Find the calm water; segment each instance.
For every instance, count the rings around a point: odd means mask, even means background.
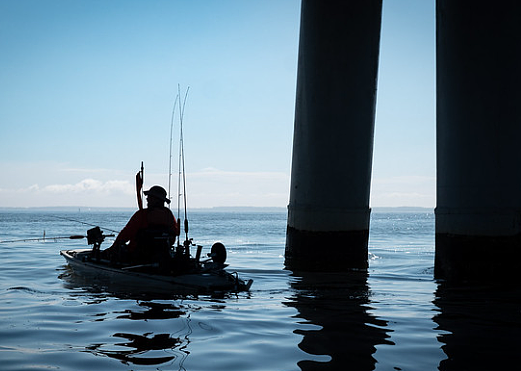
[[[251,292],[216,296],[134,297],[98,283],[93,284],[72,273],[59,254],[59,249],[86,248],[85,240],[32,241],[0,243],[0,370],[262,370],[484,370],[517,368],[521,325],[521,296],[518,288],[448,287],[433,280],[434,244],[434,215],[430,213],[373,213],[370,238],[370,266],[367,272],[347,274],[313,274],[299,276],[283,269],[286,213],[211,213],[193,212],[191,216],[191,237],[208,248],[217,239],[227,245],[230,268],[246,279],[255,279]],[[47,237],[83,234],[90,226],[56,217],[71,219],[115,230],[121,229],[130,216],[129,212],[25,212],[0,212],[0,240],[42,237],[44,230]],[[327,254],[327,245],[320,248]],[[518,262],[511,262],[516,270]]]

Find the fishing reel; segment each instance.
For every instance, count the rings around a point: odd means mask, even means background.
[[[102,231],[101,231],[100,227],[96,227],[87,231],[87,241],[88,245],[101,245],[101,244],[107,236],[104,236]]]
[[[115,236],[113,235],[104,235],[100,228],[101,227],[96,227],[87,231],[87,241],[88,245],[93,245],[93,248],[91,254],[91,258],[96,259],[98,262],[100,259],[100,247],[105,238],[108,237]]]

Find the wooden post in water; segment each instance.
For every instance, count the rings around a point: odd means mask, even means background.
[[[521,257],[521,2],[508,0],[486,1],[437,0],[437,193],[435,277],[454,281],[481,280],[505,280],[509,277],[519,277],[517,265]]]
[[[370,209],[369,204],[378,63],[382,5],[381,0],[302,0],[296,105],[290,197],[289,203],[285,259],[286,267],[293,270],[322,271],[335,271],[367,267],[367,251]]]

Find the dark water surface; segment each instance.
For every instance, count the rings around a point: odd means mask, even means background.
[[[0,243],[0,370],[357,370],[474,370],[517,369],[521,329],[521,295],[519,289],[510,287],[449,287],[433,279],[434,245],[434,217],[432,213],[373,213],[370,238],[370,266],[367,272],[298,275],[283,269],[286,213],[213,213],[193,212],[191,216],[191,237],[208,248],[218,239],[227,246],[230,269],[246,279],[255,279],[250,293],[160,297],[131,295],[99,282],[93,283],[73,273],[59,254],[59,250],[87,247],[85,240],[55,240]],[[45,231],[46,237],[82,234],[90,227],[67,218],[116,230],[122,229],[132,212],[64,212],[0,211],[0,241],[41,237]],[[515,270],[518,262],[511,262]]]

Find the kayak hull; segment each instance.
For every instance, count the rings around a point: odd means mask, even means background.
[[[130,294],[148,293],[165,294],[196,293],[204,293],[228,291],[248,291],[252,283],[251,279],[246,282],[239,278],[237,274],[232,274],[222,269],[201,269],[193,273],[178,275],[164,275],[132,270],[131,267],[121,267],[113,266],[107,261],[102,260],[98,261],[90,259],[92,249],[61,250],[60,252],[75,273],[81,275],[87,279],[97,283],[101,282],[112,286],[117,285],[120,291],[126,291]]]

